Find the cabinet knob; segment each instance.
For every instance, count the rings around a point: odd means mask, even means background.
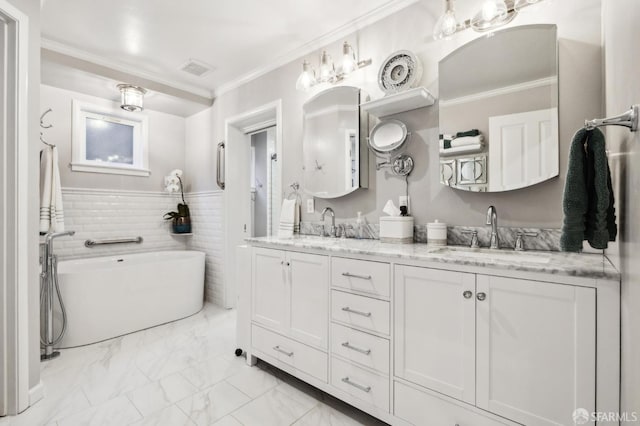
[[[290,262],[286,262],[286,266],[290,266]]]
[[[472,296],[472,292],[468,290],[463,292],[463,295],[465,299],[470,299]]]
[[[484,301],[486,298],[486,293],[482,292],[478,292],[476,298],[477,296],[477,300],[482,301]]]

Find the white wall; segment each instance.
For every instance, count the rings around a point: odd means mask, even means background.
[[[621,412],[640,414],[640,265],[638,261],[640,254],[640,198],[638,191],[640,184],[640,132],[631,133],[625,128],[608,127],[606,132],[612,178],[616,193],[616,210],[619,228],[618,242],[606,253],[622,271],[622,295],[621,299],[622,321],[622,360]],[[604,2],[602,7],[605,56],[606,86],[606,116],[617,115],[627,110],[631,104],[640,104],[640,58],[637,43],[640,38],[640,3],[636,0],[622,0],[614,2]]]
[[[554,23],[558,24],[560,64],[560,177],[530,188],[507,193],[489,194],[465,193],[441,186],[438,182],[438,105],[398,115],[413,133],[409,150],[416,161],[416,167],[409,180],[413,211],[417,223],[425,223],[437,218],[459,225],[476,225],[484,223],[487,205],[497,206],[501,225],[520,226],[560,227],[562,219],[561,202],[569,143],[573,134],[586,118],[602,115],[602,82],[601,61],[600,0],[566,0],[542,3],[518,17],[510,26],[537,23]],[[283,116],[283,150],[278,161],[283,161],[282,189],[286,190],[293,181],[302,182],[302,104],[316,92],[304,93],[295,91],[295,81],[301,70],[301,58],[229,92],[219,95],[210,111],[212,124],[210,140],[188,145],[187,168],[196,176],[215,176],[214,144],[223,139],[225,119],[282,98]],[[442,12],[442,2],[422,1],[345,38],[357,48],[362,58],[372,57],[373,65],[356,73],[344,83],[358,85],[375,98],[382,96],[377,84],[378,67],[389,54],[401,48],[416,51],[424,67],[422,83],[437,96],[437,66],[440,59],[459,46],[480,35],[471,31],[459,34],[449,41],[432,41],[431,34],[437,16]],[[354,218],[357,211],[364,211],[369,222],[376,222],[386,200],[404,193],[404,181],[383,171],[375,172],[373,157],[370,162],[370,188],[335,200],[317,200],[316,213],[309,215],[303,212],[303,220],[319,220],[319,211],[326,206],[332,206],[338,218]],[[470,17],[477,2],[470,0],[458,0],[456,4],[461,19]],[[216,189],[214,178],[193,182],[194,189],[198,191]],[[334,58],[339,58],[342,40],[326,47]],[[307,57],[317,67],[317,52]],[[196,160],[192,152],[207,153]],[[241,164],[226,167],[246,167]]]
[[[215,171],[215,151],[218,141],[213,138],[212,118],[213,120],[212,108],[208,108],[185,119],[185,168],[189,169],[185,177],[186,187],[190,191],[217,190]]]
[[[146,109],[142,114],[146,114],[149,118],[149,167],[151,171],[151,175],[147,177],[127,176],[120,175],[71,171],[68,165],[71,161],[72,113],[72,100],[76,99],[102,106],[107,106],[119,108],[118,104],[108,100],[46,85],[40,85],[40,107],[42,112],[51,107],[53,111],[45,118],[47,123],[54,124],[52,128],[43,130],[45,137],[48,142],[56,144],[59,151],[60,170],[62,186],[76,188],[118,189],[133,190],[159,191],[163,190],[163,179],[172,169],[184,169],[185,165],[185,119],[178,116]]]

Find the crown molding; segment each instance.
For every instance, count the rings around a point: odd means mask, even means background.
[[[420,1],[421,0],[390,0],[389,2],[341,26],[332,31],[309,42],[277,58],[271,63],[253,70],[235,79],[220,85],[214,90],[214,97],[218,97],[278,68],[336,41],[359,30]]]
[[[154,74],[143,72],[129,65],[126,65],[119,62],[106,60],[102,57],[67,45],[42,36],[41,41],[41,49],[46,50],[62,55],[93,64],[121,73],[129,74],[133,77],[141,78],[178,91],[182,91],[200,98],[212,99],[212,91],[199,87],[167,80],[160,76]]]

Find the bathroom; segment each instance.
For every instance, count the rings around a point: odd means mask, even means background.
[[[564,218],[563,201],[572,138],[588,119],[617,116],[640,102],[636,55],[640,6],[635,0],[542,0],[522,8],[512,21],[484,34],[462,25],[484,6],[483,0],[389,0],[331,3],[303,2],[299,8],[283,2],[171,7],[168,2],[108,2],[0,0],[0,14],[7,34],[15,34],[19,74],[2,74],[9,91],[1,93],[6,106],[17,100],[18,109],[3,108],[1,237],[0,349],[0,425],[137,424],[637,424],[640,413],[640,281],[637,263],[638,235],[637,156],[640,134],[623,127],[604,126],[619,234],[604,252],[585,243],[583,255],[557,252]],[[557,173],[534,185],[500,192],[466,191],[443,185],[439,141],[443,119],[441,61],[470,43],[498,37],[501,32],[543,23],[557,28]],[[589,378],[556,372],[557,383],[541,372],[550,389],[572,383],[573,406],[545,410],[543,394],[532,392],[508,379],[498,380],[491,396],[484,385],[496,375],[480,345],[482,333],[501,339],[511,329],[484,329],[481,325],[486,302],[479,299],[482,286],[500,285],[493,277],[549,284],[545,288],[531,284],[531,292],[562,288],[599,292],[585,321],[558,326],[556,347],[588,334],[586,356],[563,357],[556,366],[591,369]],[[361,114],[358,181],[353,191],[334,198],[310,195],[313,177],[331,169],[330,158],[306,163],[304,111],[316,97],[342,86],[359,88],[359,105],[388,98],[378,82],[382,63],[401,50],[418,59],[422,71],[411,89],[434,99],[384,118],[398,119],[408,130],[402,154],[412,158],[413,168],[407,177],[376,165],[389,159],[368,149],[366,138],[379,120],[375,113]],[[474,368],[432,378],[400,345],[402,277],[409,283],[432,279],[425,270],[440,271],[472,294],[458,300],[475,304],[474,319],[435,328],[445,359],[454,335],[472,350],[461,358]],[[65,231],[76,233],[53,239],[51,250],[60,262],[58,271],[69,317],[67,335],[80,341],[50,348],[60,356],[41,362],[40,248],[40,152],[47,148],[41,139],[57,148]],[[137,175],[83,169],[76,156],[83,147],[77,116],[103,113],[148,129]],[[272,196],[267,212],[272,238],[253,240],[251,189],[261,186],[251,180],[250,135],[267,129],[274,135],[275,158],[266,156],[273,177],[261,183]],[[290,295],[320,302],[298,311],[274,296],[276,289],[257,287],[256,255],[262,252],[266,273],[280,274],[286,264],[323,268],[327,275],[301,272],[311,287]],[[132,285],[112,276],[100,287],[104,266],[82,262],[110,260],[124,266],[157,252],[169,253],[172,262],[159,260],[134,283],[166,278],[161,291],[145,284],[134,295]],[[295,87],[306,60],[319,77],[322,54],[326,50],[340,72],[345,41],[364,65],[342,79],[299,90]],[[378,331],[333,316],[339,299],[365,297],[388,310],[386,330]],[[408,194],[412,244],[379,243],[384,205]],[[347,340],[370,336],[387,356],[382,370],[343,355],[344,346],[332,347],[333,336],[354,331]],[[299,203],[301,235],[331,231],[332,212],[338,233],[372,239],[297,236],[279,241],[280,205],[293,199]],[[334,273],[348,261],[354,275],[387,275],[386,290],[376,295],[362,289],[346,291]],[[437,221],[450,227],[448,247],[438,246],[424,258],[397,260],[412,250],[430,250],[427,225]],[[565,255],[575,259],[600,259],[600,272],[584,277],[566,268],[549,274],[549,268]],[[122,110],[119,83],[143,87],[144,111],[130,113]],[[450,6],[456,10],[457,33],[434,40],[438,20]],[[450,315],[418,291],[416,299],[423,322]],[[489,250],[492,227],[486,224],[488,207],[494,205],[502,250]],[[76,278],[84,297],[69,293],[66,268],[73,266],[94,275]],[[540,365],[537,348],[549,348],[549,341],[535,345],[520,341],[528,367]],[[298,325],[322,328],[324,335],[317,337],[291,325],[297,312],[309,318]],[[196,266],[182,266],[176,258],[182,253],[204,253]],[[179,210],[188,205],[189,221],[182,230],[168,213]],[[502,353],[505,368],[522,365],[515,350]],[[522,236],[524,252],[513,253],[517,232],[537,232],[539,237]],[[118,330],[86,338],[89,323]],[[271,308],[291,315],[281,325],[265,315]],[[365,393],[368,377],[386,390],[380,403],[376,389]],[[55,301],[53,312],[54,337],[60,333],[60,308]],[[5,39],[3,64],[11,63],[12,37]],[[290,363],[300,349],[310,370]],[[204,73],[200,78],[180,70],[188,64]],[[578,408],[588,409],[587,419],[570,419]],[[187,290],[186,272],[195,272],[193,292]],[[524,309],[548,328],[541,311]],[[347,363],[364,376],[351,372],[334,377]],[[282,284],[290,287],[297,273],[293,267]],[[519,270],[512,257],[519,256],[531,267]],[[481,249],[469,249],[475,229]],[[263,344],[282,350],[273,355],[261,350]],[[446,379],[471,381],[443,388]],[[437,359],[421,355],[423,366]],[[384,247],[375,254],[366,244]],[[523,369],[522,380],[536,375]],[[272,339],[282,337],[296,349]],[[324,294],[311,284],[326,285]]]

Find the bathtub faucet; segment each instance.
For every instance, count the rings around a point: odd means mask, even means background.
[[[66,231],[64,232],[51,232],[46,235],[42,256],[42,266],[40,292],[41,316],[43,320],[40,332],[40,338],[41,346],[44,347],[44,352],[41,356],[41,360],[49,360],[59,356],[59,352],[54,350],[54,346],[60,342],[65,333],[67,326],[67,318],[65,309],[58,283],[56,258],[53,254],[53,239],[64,236],[73,236],[76,231]],[[56,338],[54,335],[54,323],[53,319],[54,299],[57,296],[62,313],[62,327],[60,333]]]
[[[49,265],[49,258],[52,254],[52,246],[53,240],[59,237],[68,236],[73,236],[75,233],[75,231],[66,231],[62,232],[51,232],[46,234],[45,238],[44,249],[42,255],[42,262],[41,262],[43,266],[41,275],[44,276],[47,274]]]

